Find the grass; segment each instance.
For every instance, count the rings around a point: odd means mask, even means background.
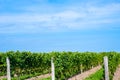
[[[103,68],[99,70],[96,72],[96,73],[91,75],[84,80],[103,80]]]
[[[47,78],[41,79],[39,80],[51,80],[51,77]]]

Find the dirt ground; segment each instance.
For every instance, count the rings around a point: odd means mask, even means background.
[[[102,66],[98,66],[96,67],[95,67],[89,70],[75,76],[72,76],[74,77],[67,79],[70,80],[83,80],[87,77],[99,70],[101,67]]]
[[[5,76],[0,76],[0,80],[4,79],[2,78],[8,78]]]
[[[51,74],[45,74],[43,75],[42,75],[34,77],[27,79],[24,80],[39,80],[45,78],[47,78],[51,76]]]
[[[120,64],[119,66],[114,74],[113,80],[120,80]]]

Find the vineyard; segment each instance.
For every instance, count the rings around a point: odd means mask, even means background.
[[[53,57],[55,66],[55,76],[56,80],[66,80],[71,77],[77,74],[81,73],[90,69],[96,66],[101,65],[102,65],[104,69],[103,63],[103,58],[104,56],[108,56],[109,62],[109,70],[110,80],[112,80],[114,73],[116,69],[120,62],[120,53],[116,52],[102,52],[98,53],[94,52],[59,52],[41,53],[24,52],[16,51],[10,51],[5,53],[1,52],[0,55],[0,76],[3,76],[7,74],[6,71],[6,57],[9,57],[10,61],[11,72],[12,80],[18,80],[18,77],[20,80],[24,80],[31,77],[37,76],[42,74],[51,73],[51,57]],[[99,80],[104,80],[104,71],[103,69],[101,70],[100,71],[101,75],[102,75]]]

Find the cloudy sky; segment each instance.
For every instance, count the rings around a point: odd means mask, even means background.
[[[120,51],[120,1],[118,0],[0,0],[0,51],[18,50],[23,51],[45,52],[54,51],[98,51],[96,52],[103,51]]]

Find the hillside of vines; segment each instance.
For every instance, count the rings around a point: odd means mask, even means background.
[[[79,73],[83,72],[92,68],[99,65],[103,65],[103,58],[104,56],[108,56],[109,60],[109,67],[111,79],[116,69],[116,68],[120,62],[120,53],[116,52],[98,52],[100,53],[92,52],[58,52],[40,53],[35,53],[24,51],[25,52],[15,51],[11,51],[7,52],[1,52],[0,55],[0,76],[6,75],[6,57],[9,57],[10,61],[11,73],[12,78],[15,78],[15,75],[17,75],[17,77],[20,77],[20,80],[25,80],[23,79],[35,76],[42,74],[51,73],[51,58],[55,59],[54,60],[55,66],[55,74],[56,80],[65,80]]]

